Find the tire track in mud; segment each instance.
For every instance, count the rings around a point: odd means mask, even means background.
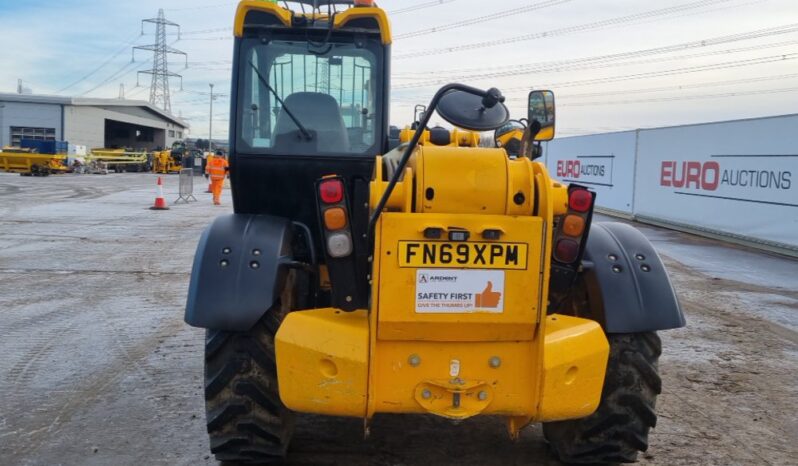
[[[65,200],[90,200],[99,198],[108,195],[112,193],[112,191],[94,187],[73,187],[74,194],[66,197]]]
[[[167,368],[151,365],[154,353],[169,351],[184,345],[186,327],[176,312],[164,312],[163,309],[181,309],[180,298],[170,291],[181,278],[166,280],[156,277],[152,280],[137,283],[127,294],[118,295],[116,287],[102,286],[103,278],[94,275],[92,289],[98,290],[77,303],[61,306],[91,312],[81,317],[63,311],[64,316],[71,316],[70,327],[76,327],[76,332],[58,331],[64,325],[57,325],[36,339],[34,347],[40,346],[38,341],[50,339],[50,345],[38,351],[29,351],[12,369],[11,388],[28,402],[27,411],[34,395],[23,387],[28,387],[37,375],[57,361],[49,357],[55,348],[70,348],[82,333],[80,329],[91,328],[93,336],[99,336],[102,343],[102,359],[109,363],[95,363],[79,370],[81,376],[69,378],[59,385],[60,390],[41,400],[36,406],[35,413],[24,414],[25,408],[4,413],[13,422],[15,431],[24,432],[24,440],[18,437],[19,445],[10,445],[15,455],[36,458],[36,450],[45,446],[52,447],[46,440],[64,430],[65,426],[74,425],[73,418],[78,412],[82,417],[93,409],[96,403],[117,399],[124,390],[130,390],[131,383],[146,390],[139,399],[152,406],[147,412],[168,412],[173,407],[166,400],[173,399],[185,383],[181,378],[174,380],[174,364]],[[135,290],[148,290],[146,297],[134,294]],[[116,302],[128,302],[127,307],[113,307]],[[190,348],[191,354],[198,354],[196,344]],[[187,356],[175,350],[175,356],[181,359]],[[163,320],[157,316],[169,316]],[[141,325],[145,322],[157,325]],[[142,323],[142,316],[148,316]]]
[[[793,290],[782,288],[768,288],[753,284],[718,278],[711,278],[695,271],[668,256],[666,263],[667,268],[678,271],[680,282],[686,284],[690,291],[699,293],[706,292],[710,288],[714,294],[720,290],[738,293],[757,293],[771,295],[780,295],[798,302],[798,290]],[[720,312],[716,309],[696,300],[690,300],[687,296],[687,292],[679,293],[680,301],[687,302],[693,308],[712,315],[713,317],[731,322],[737,325],[755,327],[773,334],[790,342],[794,345],[798,344],[798,333],[775,322],[761,318],[756,318],[745,316],[730,312]],[[705,283],[710,282],[711,287],[698,288],[689,287],[691,283]],[[793,303],[784,303],[788,306],[794,307]],[[798,319],[798,306],[795,313]]]
[[[798,410],[798,361],[782,355],[798,353],[798,333],[762,317],[757,309],[747,309],[745,303],[726,293],[757,293],[783,296],[789,300],[795,295],[794,290],[764,287],[725,279],[717,279],[694,270],[662,254],[687,318],[687,328],[662,333],[666,343],[661,366],[666,384],[658,409],[661,413],[659,429],[667,430],[660,436],[656,429],[652,434],[653,464],[694,464],[715,465],[742,464],[792,464],[789,458],[798,458],[798,436],[795,423],[790,414]],[[790,303],[791,307],[798,313],[798,306]]]
[[[41,425],[45,423],[31,417],[26,418],[32,429],[26,437],[25,441],[14,447],[12,457],[23,456],[30,458],[36,458],[36,452],[48,439],[50,433],[69,422],[75,413],[79,411],[84,407],[92,405],[99,399],[109,395],[109,388],[119,383],[121,379],[131,375],[129,368],[131,364],[140,367],[141,361],[149,356],[156,345],[184,325],[181,321],[167,323],[154,333],[138,341],[135,346],[125,350],[122,357],[115,355],[113,363],[105,367],[101,371],[93,372],[81,380],[83,384],[74,391],[65,391],[54,396],[47,402],[48,406],[44,414],[50,421],[46,429],[42,430]],[[16,425],[18,430],[27,428],[25,426]]]
[[[14,195],[22,191],[22,189],[20,186],[9,184],[0,184],[0,195]]]
[[[6,378],[6,383],[13,387],[23,385],[27,385],[36,374],[38,367],[50,354],[59,349],[58,342],[58,338],[63,335],[74,330],[76,323],[62,320],[56,322],[54,326],[30,336],[26,343],[33,345],[33,348],[26,350],[18,362],[11,367]]]

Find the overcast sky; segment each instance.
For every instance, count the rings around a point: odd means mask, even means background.
[[[525,116],[525,95],[529,89],[551,88],[557,95],[559,136],[791,113],[798,113],[798,1],[794,0],[479,0],[383,0],[378,4],[390,12],[394,36],[391,122],[401,126],[411,121],[413,104],[428,102],[437,87],[451,80],[483,87],[497,87],[504,92],[514,118]],[[221,0],[143,0],[121,2],[102,0],[0,0],[3,33],[0,37],[0,91],[14,92],[19,78],[34,93],[116,98],[123,82],[127,98],[149,98],[149,76],[142,75],[136,88],[136,71],[151,68],[152,53],[137,51],[131,63],[131,46],[153,43],[154,25],[146,25],[142,36],[140,19],[156,17],[159,8],[165,8],[166,18],[182,25],[182,41],[170,34],[170,45],[188,53],[188,69],[179,55],[170,62],[170,70],[184,75],[182,92],[178,80],[172,80],[172,111],[190,121],[193,137],[208,137],[208,83],[214,83],[216,92],[229,94],[232,51],[232,24],[236,2]],[[229,101],[224,97],[214,105],[214,137],[226,137]]]

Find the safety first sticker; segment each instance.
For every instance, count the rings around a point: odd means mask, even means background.
[[[477,312],[502,313],[504,302],[504,287],[505,271],[495,270],[457,270],[435,269],[418,269],[416,273],[416,296],[415,305],[417,313],[473,313]]]

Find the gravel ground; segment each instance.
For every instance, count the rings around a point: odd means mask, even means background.
[[[198,194],[199,202],[156,213],[147,209],[154,199],[155,176],[147,174],[29,178],[0,173],[0,349],[0,464],[214,464],[208,452],[201,387],[203,332],[181,322],[189,272],[198,235],[214,216],[231,211],[229,196],[222,207],[212,207],[209,194]],[[641,227],[665,258],[688,318],[688,328],[662,333],[665,350],[660,363],[665,389],[658,403],[660,419],[640,464],[782,465],[798,463],[798,262],[662,229]],[[500,418],[477,418],[458,424],[427,416],[378,416],[373,422],[370,439],[363,441],[361,420],[301,416],[288,461],[294,465],[555,465],[537,425],[525,429],[519,442],[508,441]],[[165,177],[168,202],[176,198],[177,176]]]

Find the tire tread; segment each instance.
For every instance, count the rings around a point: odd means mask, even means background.
[[[655,409],[656,398],[662,391],[662,382],[658,372],[658,359],[661,354],[661,341],[655,332],[645,333],[608,335],[610,346],[610,355],[599,408],[592,415],[579,419],[547,423],[543,425],[544,434],[556,456],[565,463],[630,463],[636,461],[638,452],[647,450],[649,429],[656,425],[657,417]]]
[[[209,331],[206,338],[205,367],[205,387],[207,428],[210,439],[211,451],[219,461],[232,461],[244,463],[271,464],[280,463],[286,452],[293,428],[293,414],[284,406],[279,397],[274,346],[274,336],[280,323],[269,310],[260,322],[247,332],[233,332]]]

